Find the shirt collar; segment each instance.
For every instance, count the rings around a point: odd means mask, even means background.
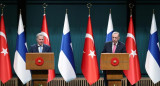
[[[117,47],[118,43],[117,41],[116,45]],[[114,45],[113,41],[112,44],[113,45]]]
[[[37,44],[38,47],[41,45]],[[43,43],[41,46],[43,47]]]

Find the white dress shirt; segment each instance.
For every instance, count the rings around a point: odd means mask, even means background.
[[[41,46],[41,52],[40,51],[40,45],[38,43],[38,49],[39,53],[41,53],[42,53],[43,49],[43,43]]]

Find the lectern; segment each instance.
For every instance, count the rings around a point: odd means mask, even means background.
[[[123,78],[123,70],[128,70],[129,68],[129,54],[127,53],[101,53],[101,57],[100,62],[101,60],[100,65],[100,69],[102,70],[106,70],[106,78],[108,81],[108,86],[122,86],[121,78],[122,80]]]
[[[27,70],[31,70],[32,74],[33,84],[33,86],[47,86],[48,71],[46,70],[53,69],[54,69],[54,53],[26,53],[26,68]]]

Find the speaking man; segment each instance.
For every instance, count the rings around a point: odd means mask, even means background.
[[[44,37],[43,33],[38,33],[36,36],[36,38],[37,44],[31,45],[30,51],[28,52],[40,53],[47,52],[51,52],[51,47],[45,44],[44,43]]]
[[[112,41],[108,42],[106,42],[103,50],[102,53],[126,53],[126,51],[125,44],[119,41],[120,37],[119,32],[113,32],[112,35]],[[106,71],[103,71],[104,77],[105,86],[108,86],[108,83],[106,79]]]

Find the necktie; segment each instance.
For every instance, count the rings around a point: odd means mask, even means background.
[[[38,46],[40,47],[39,53],[42,53],[42,46]]]
[[[111,52],[115,53],[116,48],[116,44],[114,44],[113,49],[113,51]]]

